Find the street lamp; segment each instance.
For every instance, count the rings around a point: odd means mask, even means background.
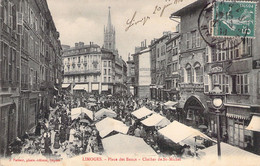
[[[214,108],[215,110],[216,108],[215,114],[216,112],[217,120],[217,147],[219,159],[221,157],[221,153],[220,140],[220,113],[219,109],[223,106],[223,102],[222,95],[223,97],[222,91],[219,86],[220,85],[214,85],[214,87],[212,91],[211,90],[211,95],[213,99],[212,100],[212,104]]]

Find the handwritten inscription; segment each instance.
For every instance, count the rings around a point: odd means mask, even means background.
[[[162,17],[164,13],[167,8],[174,4],[176,4],[183,1],[184,0],[165,0],[167,4],[161,5],[156,5],[153,10],[151,14],[151,15],[145,15],[147,16],[137,18],[137,11],[135,11],[131,18],[126,20],[126,26],[125,31],[127,31],[132,27],[136,25],[140,24],[144,26],[148,21],[152,19],[152,15],[159,15],[161,17]]]

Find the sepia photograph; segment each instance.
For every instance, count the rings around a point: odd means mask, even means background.
[[[185,165],[258,166],[260,159],[260,13],[259,0],[0,0],[0,166],[36,166],[41,165],[82,166],[166,166]]]

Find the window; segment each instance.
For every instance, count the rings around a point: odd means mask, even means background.
[[[108,69],[108,75],[111,75],[111,69]]]
[[[248,94],[249,92],[249,84],[248,75],[246,74],[240,74],[236,76],[236,92],[239,94]]]
[[[104,75],[108,74],[107,73],[107,70],[105,68],[104,70]]]
[[[258,95],[260,95],[260,72],[259,70],[257,77],[258,77],[257,81],[258,87]]]
[[[181,73],[180,74],[180,78],[181,82],[184,82],[184,69],[182,67],[180,71]]]
[[[108,82],[111,82],[111,77],[108,77]]]
[[[191,83],[192,81],[192,74],[191,65],[189,64],[186,65],[187,79],[187,83]]]
[[[196,31],[196,47],[200,47],[200,36],[199,31]]]
[[[213,85],[217,85],[216,84],[220,86],[220,90],[221,89],[223,93],[227,93],[231,92],[229,90],[229,76],[228,76],[224,74],[214,74],[212,75],[213,79]]]
[[[104,82],[107,82],[107,78],[105,76],[104,78]]]
[[[204,93],[208,93],[209,91],[209,87],[210,89],[209,84],[209,75],[205,75],[204,78]]]
[[[97,82],[97,76],[95,74],[94,78],[94,82]]]
[[[195,48],[196,46],[196,31],[192,31],[194,32],[191,32],[192,40],[192,48]]]
[[[195,69],[195,76],[196,74],[195,78],[196,78],[195,82],[200,83],[204,82],[203,81],[203,69],[199,63],[196,63],[194,67]]]
[[[103,64],[104,67],[107,67],[107,61],[104,61]]]
[[[190,120],[195,120],[194,115],[194,111],[189,109],[188,110],[187,115],[187,119]]]
[[[190,33],[187,33],[186,36],[186,48],[188,49],[192,48],[190,47],[191,43],[190,38]]]
[[[108,61],[108,67],[111,67],[111,61]]]

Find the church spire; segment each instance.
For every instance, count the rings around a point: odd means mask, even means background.
[[[110,11],[111,7],[109,5],[108,9],[109,8],[108,21],[107,26],[108,30],[112,30],[111,16]]]

